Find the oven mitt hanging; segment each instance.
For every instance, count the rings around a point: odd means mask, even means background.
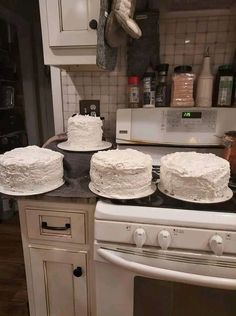
[[[128,76],[137,76],[142,77],[150,65],[154,70],[158,66],[160,62],[160,58],[159,47],[160,46],[159,39],[159,11],[149,11],[147,12],[140,12],[136,14],[135,19],[140,28],[142,32],[142,37],[139,39],[129,39],[128,45],[127,62],[128,66],[127,72]]]
[[[107,21],[105,36],[108,43],[111,47],[119,47],[125,42],[126,38],[126,34],[132,37],[137,39],[141,37],[142,33],[138,25],[133,19],[134,12],[135,10],[136,0],[113,0],[112,9]]]
[[[110,0],[101,0],[100,3],[100,13],[98,26],[97,35],[97,46],[96,63],[99,68],[106,70],[113,71],[115,68],[117,60],[117,55],[118,51],[117,48],[113,48],[108,45],[105,40],[105,28],[107,21],[108,12],[110,11]]]

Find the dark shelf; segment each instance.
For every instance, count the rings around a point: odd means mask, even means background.
[[[20,134],[26,134],[26,130],[18,130],[11,132],[1,135],[0,134],[0,138],[6,137],[10,137]]]
[[[0,52],[9,53],[9,51],[7,49],[1,48],[0,47]]]
[[[13,107],[1,108],[0,106],[0,111],[6,111],[10,110],[14,108],[14,105]]]
[[[8,79],[0,78],[0,82],[7,82],[16,83],[16,80],[10,79]]]

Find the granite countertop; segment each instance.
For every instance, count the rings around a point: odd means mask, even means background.
[[[90,161],[92,156],[95,152],[71,152],[62,150],[57,147],[58,141],[54,141],[47,146],[47,148],[62,153],[64,156],[64,172],[65,184],[59,188],[53,191],[44,194],[45,196],[56,197],[81,198],[93,198],[97,196],[89,190],[88,185],[90,181],[89,170],[90,172]]]

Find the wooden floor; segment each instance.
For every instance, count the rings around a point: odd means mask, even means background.
[[[23,253],[21,241],[20,230],[18,215],[15,215],[12,219],[4,221],[0,223],[0,316],[29,316],[27,305],[27,293],[26,286],[24,265],[23,258]]]

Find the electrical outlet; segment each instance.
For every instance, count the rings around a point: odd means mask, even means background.
[[[100,100],[80,100],[80,114],[83,115],[96,116],[100,116]]]

